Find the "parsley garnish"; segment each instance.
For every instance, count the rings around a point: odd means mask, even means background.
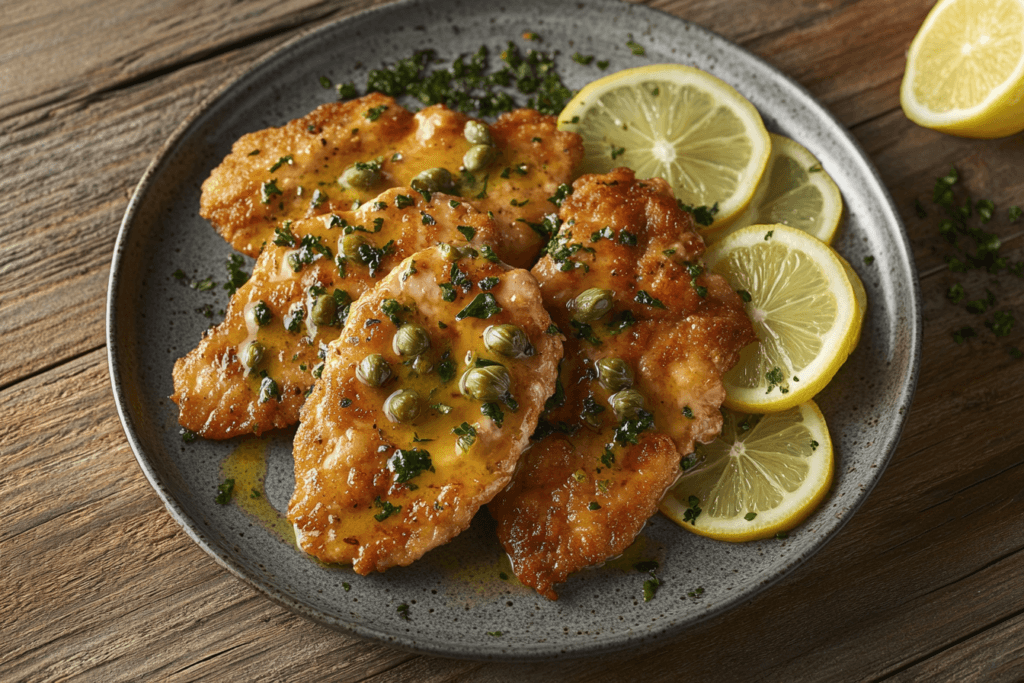
[[[467,241],[473,240],[476,231],[473,227],[467,226],[457,226],[457,230],[462,233]]]
[[[659,300],[653,297],[643,290],[639,290],[635,298],[636,302],[660,309],[666,309],[666,306]]]
[[[372,122],[377,121],[388,107],[387,105],[383,104],[376,107],[374,107],[366,111],[364,115],[366,119],[370,120]]]
[[[253,319],[260,327],[264,326],[270,322],[273,316],[272,312],[268,306],[263,300],[259,300],[252,308]]]
[[[373,505],[381,509],[381,512],[374,514],[374,519],[379,522],[382,522],[390,516],[398,512],[402,506],[395,506],[386,501],[382,501],[378,495],[374,501]]]
[[[269,204],[273,196],[283,195],[282,190],[276,185],[276,179],[272,179],[269,181],[262,183],[261,188],[261,201],[265,204]]]
[[[471,317],[481,319],[487,319],[503,310],[491,293],[486,292],[477,295],[472,302],[456,315],[456,320],[462,320],[467,317]]]
[[[440,362],[438,363],[437,370],[439,377],[443,383],[447,383],[454,379],[456,371],[456,364],[451,358],[450,351],[445,351]]]
[[[232,497],[235,481],[234,479],[228,478],[218,486],[218,492],[215,498],[215,502],[220,505],[225,505],[229,503]]]
[[[696,520],[703,510],[699,507],[700,500],[695,496],[692,495],[688,497],[688,503],[689,507],[684,511],[684,517],[683,519],[684,523],[689,523],[694,526]]]
[[[481,407],[481,413],[485,416],[489,418],[500,428],[503,423],[504,415],[498,403],[494,402],[483,403]]]
[[[402,450],[400,449],[388,460],[388,468],[396,474],[395,483],[404,483],[418,476],[425,470],[435,472],[429,451],[421,449]]]

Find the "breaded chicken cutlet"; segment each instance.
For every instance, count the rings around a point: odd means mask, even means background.
[[[409,563],[466,529],[477,510],[506,485],[554,386],[562,336],[552,333],[536,280],[528,271],[509,267],[470,248],[441,245],[410,256],[372,290],[353,304],[341,336],[329,346],[322,374],[304,407],[294,442],[296,488],[287,511],[300,548],[326,562],[351,563],[361,575]]]
[[[383,94],[373,93],[349,102],[324,104],[310,114],[285,125],[246,134],[234,144],[231,152],[203,184],[200,212],[235,249],[253,257],[273,239],[275,229],[290,221],[352,209],[353,202],[366,202],[389,187],[407,186],[458,194],[492,216],[501,231],[501,240],[495,247],[501,259],[515,266],[530,268],[547,239],[530,227],[554,209],[548,201],[563,184],[570,183],[584,150],[577,134],[557,131],[555,118],[525,108],[501,115],[491,126],[438,104],[413,114]]]
[[[557,598],[554,588],[573,572],[619,555],[631,544],[680,472],[680,458],[692,452],[695,441],[707,442],[717,437],[723,421],[719,408],[726,394],[720,377],[736,363],[741,348],[756,339],[741,300],[723,278],[702,272],[703,241],[693,230],[692,216],[679,207],[666,182],[659,179],[636,181],[632,171],[620,168],[608,174],[582,176],[561,208],[562,227],[533,271],[541,284],[545,306],[567,337],[558,393],[549,402],[535,438],[510,486],[488,505],[518,579],[552,600]]]
[[[394,187],[357,209],[294,222],[275,233],[258,258],[250,279],[231,296],[224,322],[208,331],[195,349],[175,363],[173,400],[180,405],[179,424],[206,438],[221,439],[293,425],[298,421],[300,408],[323,366],[322,359],[328,344],[338,337],[350,303],[369,290],[407,256],[439,242],[465,244],[468,238],[477,249],[487,249],[498,240],[494,221],[458,198],[435,193],[428,202],[419,192]]]

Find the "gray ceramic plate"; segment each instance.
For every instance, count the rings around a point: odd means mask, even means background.
[[[349,18],[306,35],[275,51],[208,101],[185,122],[146,172],[124,218],[113,260],[108,303],[108,349],[114,393],[125,431],[146,476],[185,531],[224,567],[288,608],[341,630],[420,652],[470,658],[531,659],[578,655],[640,645],[677,632],[750,599],[807,559],[841,528],[874,487],[898,441],[916,382],[921,324],[916,277],[899,218],[872,165],[846,130],[799,86],[761,60],[704,29],[650,9],[609,0],[518,0],[505,4],[460,1],[402,2]],[[842,190],[848,214],[836,247],[858,268],[871,301],[861,345],[817,401],[829,420],[838,458],[834,488],[820,510],[786,539],[731,546],[697,537],[656,515],[624,559],[576,575],[560,589],[561,599],[551,603],[501,575],[510,573],[486,512],[478,516],[470,530],[413,565],[366,578],[309,560],[274,531],[271,507],[220,505],[213,501],[225,461],[240,449],[258,466],[266,456],[265,503],[284,511],[293,486],[289,433],[248,441],[182,443],[170,394],[172,362],[193,347],[210,321],[196,311],[209,304],[215,312],[227,301],[223,290],[193,291],[172,275],[179,267],[192,279],[225,279],[224,263],[231,250],[198,215],[200,184],[241,134],[298,118],[333,96],[318,83],[320,75],[364,85],[367,70],[428,47],[447,60],[487,43],[493,55],[528,30],[541,34],[543,50],[560,49],[559,66],[569,87],[577,88],[608,72],[649,63],[678,62],[703,68],[734,85],[758,107],[769,129],[799,140],[819,158]],[[642,602],[643,576],[631,564],[644,558],[659,561],[662,585],[653,602]],[[570,60],[576,51],[612,60],[606,73]],[[646,48],[645,56],[632,55],[626,44],[631,37]],[[235,497],[252,495],[241,480]],[[407,621],[397,610],[408,604]]]

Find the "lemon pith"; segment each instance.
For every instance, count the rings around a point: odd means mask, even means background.
[[[581,169],[583,173],[602,173],[619,166],[629,166],[640,178],[661,177],[668,181],[679,200],[693,206],[718,206],[717,220],[727,221],[747,205],[767,162],[771,142],[757,109],[725,82],[698,69],[676,64],[663,64],[625,70],[605,77],[584,87],[559,115],[559,128],[579,133],[583,137],[585,154]]]
[[[722,434],[712,443],[698,446],[692,458],[692,464],[660,503],[661,511],[688,530],[714,539],[737,542],[769,538],[798,525],[818,507],[830,489],[834,470],[833,447],[824,418],[814,402],[807,402],[782,412],[757,417],[725,410]]]

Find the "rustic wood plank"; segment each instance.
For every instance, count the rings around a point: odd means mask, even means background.
[[[0,430],[0,517],[6,521],[0,533],[0,603],[5,605],[0,622],[0,678],[7,680],[47,680],[82,675],[95,680],[189,680],[201,678],[292,678],[311,668],[324,675],[350,679],[385,670],[413,656],[349,637],[307,621],[274,604],[218,566],[180,530],[142,476],[119,426],[108,386],[105,354],[98,350],[0,393],[0,412],[6,416]]]
[[[206,0],[186,4],[167,0],[128,3],[123,0],[67,0],[53,3],[19,3],[4,7],[4,20],[0,22],[0,82],[4,83],[4,96],[0,103],[0,120],[43,107],[112,90],[203,59],[231,48],[311,25],[327,17],[349,14],[382,3],[378,0],[257,0],[241,6],[227,0]]]
[[[921,662],[896,673],[888,679],[896,682],[949,680],[962,682],[975,681],[1024,681],[1024,641],[1020,638],[1024,629],[1024,615],[1016,615],[1006,621],[964,640]]]

